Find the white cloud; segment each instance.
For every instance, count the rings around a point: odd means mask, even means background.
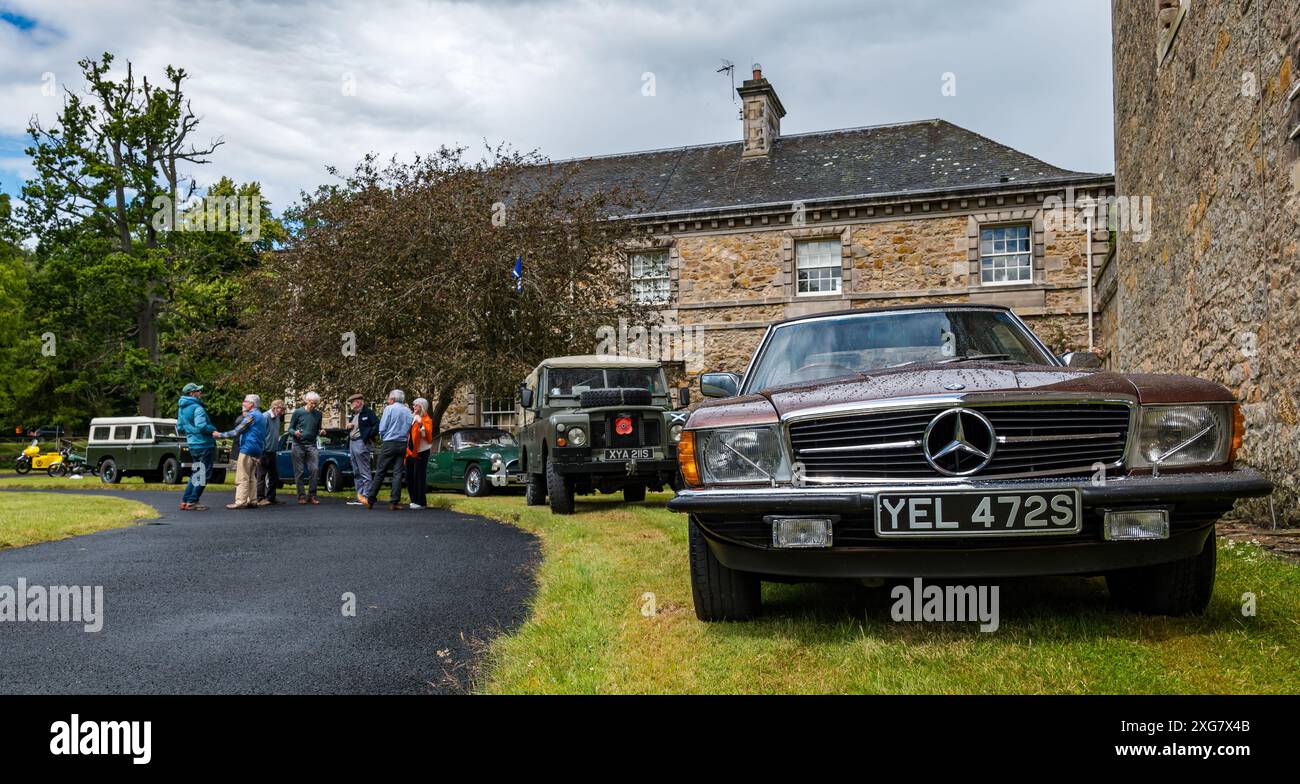
[[[1109,4],[1103,0],[1074,4],[1005,0],[984,3],[874,0],[807,2],[527,2],[268,3],[140,2],[113,5],[96,2],[11,0],[5,7],[38,23],[26,32],[0,22],[0,136],[20,136],[33,113],[50,123],[59,100],[41,95],[43,72],[78,88],[76,59],[109,51],[156,79],[170,63],[191,73],[189,94],[203,121],[199,138],[223,137],[227,143],[198,175],[203,182],[224,175],[261,182],[277,209],[326,179],[325,165],[347,169],[366,151],[405,156],[446,144],[507,141],[557,158],[739,139],[739,125],[726,76],[713,73],[722,57],[736,62],[738,83],[758,59],[788,108],[783,131],[800,132],[940,116],[1067,168],[1104,172],[1112,169]],[[956,73],[958,95],[941,97],[941,75]],[[642,95],[642,73],[655,73],[656,95]],[[355,77],[356,95],[343,95],[344,74]],[[15,162],[0,161],[6,181],[14,176]]]

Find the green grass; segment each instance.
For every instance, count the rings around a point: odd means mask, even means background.
[[[173,485],[156,482],[146,482],[140,477],[123,477],[118,484],[105,484],[96,476],[84,474],[80,480],[69,477],[50,477],[44,472],[34,471],[25,475],[17,475],[10,472],[0,480],[0,489],[40,490],[61,489],[90,490],[183,490],[186,486],[185,482]],[[210,487],[215,490],[224,488],[233,489],[233,484],[221,485],[209,483]],[[226,477],[233,483],[234,476],[233,472]]]
[[[1145,617],[1114,609],[1099,578],[1049,578],[1000,581],[1001,628],[984,634],[973,624],[893,623],[888,588],[866,589],[848,585],[764,585],[765,616],[747,623],[703,624],[694,617],[688,574],[685,517],[665,510],[666,495],[652,495],[645,504],[622,505],[618,496],[580,498],[576,516],[552,516],[546,507],[526,507],[518,495],[472,499],[436,493],[430,503],[510,522],[541,537],[543,556],[531,617],[518,631],[491,642],[478,690],[497,693],[1242,693],[1300,691],[1293,664],[1300,649],[1300,567],[1253,546],[1220,542],[1218,580],[1212,605],[1204,616],[1189,618]],[[1241,595],[1255,592],[1259,614],[1242,617]],[[642,613],[645,593],[654,593],[657,612],[648,617]]]
[[[149,506],[123,498],[45,493],[9,493],[0,493],[0,549],[23,546],[136,524],[158,516],[157,512]]]

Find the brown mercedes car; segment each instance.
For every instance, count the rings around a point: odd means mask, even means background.
[[[1271,483],[1252,470],[1233,467],[1244,425],[1232,393],[1218,384],[1183,376],[1121,374],[1100,370],[1094,354],[1056,356],[1007,308],[969,305],[856,310],[787,320],[770,326],[744,376],[710,372],[700,379],[704,396],[726,398],[695,409],[680,440],[678,458],[686,487],[668,506],[688,514],[691,573],[697,615],[704,620],[743,619],[760,611],[760,582],[921,577],[958,578],[1070,574],[1105,574],[1112,597],[1127,608],[1174,615],[1205,609],[1215,582],[1214,522],[1240,497],[1267,494]]]

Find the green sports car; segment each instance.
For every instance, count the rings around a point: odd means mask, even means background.
[[[458,489],[467,496],[476,497],[488,494],[492,488],[523,487],[526,479],[519,462],[519,445],[510,433],[501,429],[481,427],[468,427],[444,431],[437,437],[428,463],[427,476],[429,487],[439,489]]]

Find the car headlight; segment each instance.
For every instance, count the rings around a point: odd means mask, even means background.
[[[675,424],[670,427],[669,432],[670,440],[672,443],[676,443],[680,442],[683,429],[683,424]]]
[[[570,426],[567,431],[567,438],[570,446],[578,447],[585,446],[587,442],[587,436],[583,428],[574,426]]]
[[[1232,406],[1227,404],[1214,405],[1193,405],[1141,406],[1136,435],[1130,459],[1130,467],[1143,468],[1158,466],[1162,468],[1195,465],[1206,465],[1227,462],[1233,431]]]
[[[702,431],[696,434],[706,483],[730,483],[775,482],[787,477],[788,471],[779,435],[775,427],[761,427]]]

